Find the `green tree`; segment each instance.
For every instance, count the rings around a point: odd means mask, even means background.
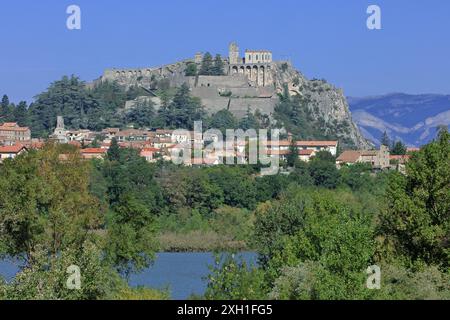
[[[97,200],[89,194],[89,176],[90,164],[82,161],[76,150],[65,150],[68,160],[63,162],[58,160],[59,155],[58,146],[48,145],[42,151],[34,152],[17,158],[13,161],[4,161],[0,175],[0,224],[1,228],[0,239],[7,244],[6,254],[14,255],[23,255],[28,263],[32,263],[35,248],[41,246],[54,256],[65,248],[81,246],[84,242],[92,238],[91,232],[98,227],[101,219]]]
[[[199,72],[199,75],[213,75],[214,71],[213,59],[211,54],[208,52],[206,52],[203,57],[201,65]]]
[[[394,155],[405,155],[407,151],[407,147],[400,141],[397,141],[393,142],[390,152]]]
[[[191,63],[187,65],[185,72],[185,76],[196,76],[198,72],[197,64],[193,63]]]
[[[386,131],[385,130],[382,136],[380,142],[381,140],[381,145],[383,145],[389,147],[390,147],[391,143],[390,144],[390,139]]]
[[[245,117],[241,119],[241,120],[238,125],[238,127],[244,130],[252,129],[256,130],[259,128],[259,124],[256,118],[252,112],[251,111],[249,107],[248,106]]]
[[[12,110],[9,99],[7,95],[3,95],[0,106],[0,121],[4,122],[12,120],[13,114],[12,115]]]
[[[304,277],[301,291],[298,291],[296,296],[288,298],[319,299],[346,299],[365,298],[368,291],[364,288],[365,270],[372,260],[375,249],[375,242],[373,237],[374,227],[371,222],[371,215],[361,211],[353,196],[347,193],[328,191],[308,190],[293,188],[280,200],[270,204],[261,205],[256,212],[257,220],[255,224],[255,237],[254,241],[261,255],[261,266],[266,272],[266,276],[269,286],[274,283],[278,286],[276,278],[286,276],[287,268],[300,267]],[[282,296],[276,298],[286,298]]]
[[[419,152],[415,152],[406,166],[406,175],[396,174],[391,177],[386,194],[387,198],[388,208],[381,217],[380,233],[386,237],[387,248],[392,248],[392,255],[403,257],[407,265],[434,264],[440,266],[444,270],[448,270],[450,263],[450,250],[448,243],[450,231],[450,135],[446,130],[442,130],[436,140],[423,147]]]
[[[336,167],[335,163],[328,160],[321,160],[320,156],[312,159],[309,165],[309,171],[313,179],[316,186],[320,186],[331,189],[336,188],[338,182],[339,176],[339,172]]]
[[[295,139],[293,139],[290,145],[289,149],[289,153],[287,156],[287,164],[289,167],[293,167],[295,166],[297,161],[299,161],[299,150],[297,145],[296,144]]]
[[[172,101],[169,103],[167,107],[160,109],[158,117],[166,122],[166,126],[173,128],[179,128],[192,129],[195,121],[203,119],[205,113],[199,99],[195,98],[190,95],[190,90],[188,84],[183,84],[177,91]]]
[[[120,152],[120,148],[118,144],[118,142],[116,138],[111,139],[111,143],[110,147],[107,152],[107,158],[111,161],[119,161],[121,153]]]
[[[225,134],[227,129],[235,129],[237,126],[237,120],[231,112],[225,109],[222,109],[212,115],[208,120],[208,127],[211,128],[218,129],[224,134]]]
[[[18,125],[24,127],[29,126],[29,120],[27,103],[25,101],[21,101],[18,105],[14,110],[14,118]]]
[[[218,76],[224,75],[224,64],[222,58],[220,54],[217,54],[214,59],[214,61],[212,69],[212,74]]]
[[[125,118],[126,123],[134,125],[140,128],[146,127],[150,127],[152,124],[155,116],[155,112],[153,104],[151,101],[139,101],[135,107],[126,113]]]
[[[126,193],[121,195],[118,202],[112,208],[112,212],[108,220],[109,225],[108,232],[108,238],[106,246],[106,258],[108,262],[116,268],[118,272],[128,278],[131,273],[139,272],[150,265],[154,259],[157,246],[155,239],[155,231],[154,218],[149,210],[142,201],[137,200],[131,193]]]
[[[236,258],[230,255],[226,255],[223,257],[217,255],[215,261],[215,265],[210,267],[211,273],[208,277],[208,283],[205,295],[205,298],[209,300],[258,300],[265,299],[267,290],[264,286],[264,274],[261,270],[251,266],[249,267],[246,262],[241,259]]]

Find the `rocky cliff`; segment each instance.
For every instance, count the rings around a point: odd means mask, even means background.
[[[287,88],[291,96],[301,96],[305,102],[303,106],[308,114],[311,121],[320,125],[320,129],[324,135],[338,139],[346,146],[361,148],[367,148],[369,144],[353,121],[346,99],[342,91],[322,80],[309,80],[298,71],[288,62],[279,61],[265,65],[265,79],[271,79],[262,86],[256,81],[252,81],[252,75],[250,70],[250,77],[244,73],[232,73],[230,66],[225,58],[225,76],[185,76],[185,70],[188,64],[195,63],[194,60],[185,60],[177,63],[156,68],[148,68],[128,70],[115,69],[106,71],[98,81],[115,81],[124,87],[140,86],[156,93],[159,87],[178,87],[184,82],[190,86],[192,95],[200,98],[207,112],[211,114],[223,109],[227,109],[237,117],[242,118],[249,110],[267,115],[273,120],[271,125],[284,126],[284,124],[274,121],[275,108],[279,101],[279,96]],[[133,103],[129,102],[126,107],[132,107]]]

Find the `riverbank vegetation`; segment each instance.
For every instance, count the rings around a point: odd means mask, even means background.
[[[450,136],[446,130],[442,130],[437,140],[429,144],[413,155],[406,169],[406,176],[396,172],[389,175],[384,192],[371,193],[369,197],[360,192],[345,190],[330,190],[292,186],[277,199],[260,204],[255,211],[256,218],[253,241],[260,258],[259,267],[248,268],[244,263],[229,259],[225,265],[215,267],[210,277],[206,297],[210,299],[382,299],[450,299],[450,184]],[[367,289],[367,278],[373,273],[366,274],[367,267],[377,265],[381,273],[381,282],[378,289]]]
[[[42,150],[34,151],[3,162],[0,168],[0,253],[2,257],[15,257],[22,261],[21,269],[11,282],[0,282],[0,299],[127,299],[168,298],[168,293],[138,288],[129,288],[125,280],[133,273],[138,273],[151,265],[158,250],[178,251],[255,250],[259,255],[259,266],[250,267],[231,258],[213,267],[205,297],[211,299],[449,299],[449,276],[450,148],[448,131],[442,130],[438,139],[414,154],[406,168],[406,176],[396,172],[373,173],[364,164],[337,169],[330,154],[320,151],[311,162],[292,161],[291,173],[260,177],[260,166],[243,166],[184,167],[164,162],[149,164],[134,149],[121,149],[114,140],[104,160],[83,161],[73,146],[48,144]],[[381,290],[366,289],[367,267],[378,264],[382,273]],[[79,266],[82,276],[81,290],[69,290],[66,285],[67,268],[72,265]]]

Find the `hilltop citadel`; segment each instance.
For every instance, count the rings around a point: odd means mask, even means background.
[[[234,42],[229,45],[229,53],[227,58],[222,58],[224,66],[224,75],[208,75],[186,76],[185,71],[189,64],[202,65],[203,53],[197,53],[194,58],[167,65],[154,68],[122,69],[107,69],[99,81],[115,81],[124,87],[137,86],[152,90],[157,82],[166,79],[170,87],[177,87],[184,83],[189,85],[192,95],[200,98],[207,112],[213,113],[225,108],[238,117],[243,117],[249,108],[253,113],[257,110],[264,114],[271,115],[278,100],[277,94],[283,91],[283,83],[287,82],[294,94],[298,85],[294,79],[300,77],[287,61],[274,61],[272,52],[268,50],[245,50],[245,55],[241,57],[238,45]],[[158,106],[158,98],[154,97],[153,101]],[[133,103],[129,102],[127,107],[131,107]],[[279,77],[284,74],[284,78]]]

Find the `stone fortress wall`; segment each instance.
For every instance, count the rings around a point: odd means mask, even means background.
[[[124,87],[137,86],[147,89],[150,95],[126,102],[126,108],[133,108],[144,100],[150,100],[154,102],[156,108],[160,107],[161,102],[155,89],[163,86],[178,87],[184,83],[188,84],[192,95],[201,99],[206,111],[211,115],[225,108],[239,118],[243,118],[249,109],[253,112],[258,110],[272,120],[275,107],[279,101],[278,94],[287,89],[291,95],[299,95],[308,99],[308,107],[312,117],[316,121],[324,121],[331,125],[324,131],[324,135],[333,132],[332,126],[339,126],[346,129],[340,129],[338,136],[345,141],[351,141],[361,149],[365,149],[368,145],[353,121],[343,92],[323,80],[309,80],[293,67],[289,61],[275,61],[271,52],[266,50],[246,50],[243,56],[240,55],[239,48],[235,42],[229,45],[228,57],[223,58],[225,76],[186,76],[185,71],[188,65],[194,63],[200,66],[204,55],[198,52],[193,58],[154,68],[118,69],[106,70],[101,78],[90,85],[106,80],[113,81]]]
[[[277,62],[272,61],[272,52],[265,50],[246,50],[244,56],[240,57],[239,46],[235,43],[230,43],[228,58],[223,58],[225,76],[185,76],[185,70],[188,64],[195,63],[200,66],[204,54],[197,53],[193,59],[188,59],[175,63],[153,68],[119,69],[107,69],[99,81],[115,81],[124,87],[139,86],[151,89],[153,82],[165,79],[171,87],[178,87],[185,83],[189,85],[192,95],[200,98],[208,113],[214,113],[222,109],[229,109],[236,117],[243,117],[246,113],[248,108],[253,111],[258,110],[262,113],[271,115],[278,100],[276,92],[280,92],[281,88],[277,88],[276,73],[275,75]],[[133,107],[133,101],[127,102],[127,108]]]

